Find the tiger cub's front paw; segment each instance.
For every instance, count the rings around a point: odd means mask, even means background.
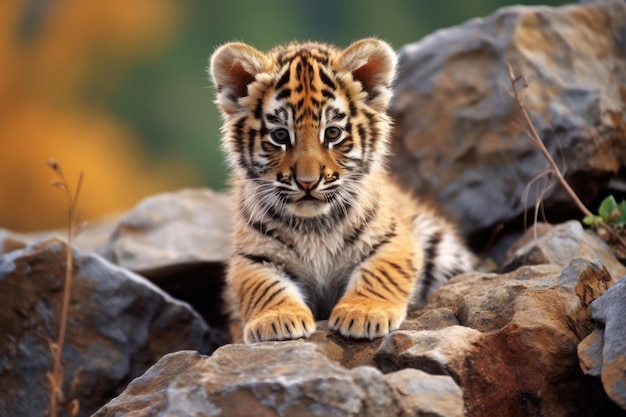
[[[275,341],[296,339],[310,336],[315,330],[315,322],[312,314],[305,306],[295,305],[292,304],[288,307],[271,309],[264,311],[248,320],[244,328],[244,343],[253,343],[265,341]]]
[[[360,296],[347,296],[338,303],[333,310],[329,319],[330,327],[347,337],[372,339],[386,335],[393,330],[397,330],[404,319],[406,315],[406,306],[394,304],[390,302],[378,300],[374,300]]]

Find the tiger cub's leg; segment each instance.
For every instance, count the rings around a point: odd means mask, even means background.
[[[315,330],[315,322],[311,312],[304,302],[300,291],[281,270],[267,259],[238,255],[229,265],[227,282],[238,306],[243,323],[243,338],[245,343],[251,343],[263,341],[295,339],[311,335]]]
[[[376,247],[371,255],[352,273],[346,293],[333,310],[329,319],[330,327],[347,337],[371,339],[385,335],[398,328],[405,318],[419,270],[422,264],[422,255],[415,240],[407,233],[400,235],[393,232]]]

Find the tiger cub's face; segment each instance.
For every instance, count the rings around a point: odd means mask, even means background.
[[[344,50],[317,43],[295,44],[277,48],[265,54],[243,43],[229,43],[219,48],[211,58],[210,71],[217,89],[217,102],[224,118],[223,143],[233,174],[247,183],[246,192],[265,212],[281,217],[311,218],[333,213],[340,215],[355,203],[362,182],[382,169],[387,148],[389,121],[385,113],[395,66],[395,53],[386,43],[372,38],[354,43]]]

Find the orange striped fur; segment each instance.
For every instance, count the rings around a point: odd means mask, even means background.
[[[385,335],[399,327],[409,307],[422,305],[430,294],[451,276],[472,269],[473,257],[458,238],[455,228],[434,210],[418,201],[398,185],[385,169],[391,123],[385,110],[390,98],[396,60],[393,50],[381,40],[364,39],[343,50],[319,43],[292,44],[263,53],[243,43],[229,43],[219,48],[210,59],[210,72],[217,89],[217,103],[224,117],[223,144],[232,173],[232,192],[236,207],[233,255],[228,267],[226,299],[233,320],[242,323],[244,342],[292,339],[309,336],[315,329],[315,320],[328,319],[331,327],[347,337],[373,338]]]

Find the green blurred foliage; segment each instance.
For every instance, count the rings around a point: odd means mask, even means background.
[[[502,0],[441,0],[437,1],[383,0],[342,1],[318,0],[314,2],[279,0],[260,1],[250,0],[222,1],[188,0],[180,3],[185,9],[185,18],[171,44],[156,58],[135,67],[116,92],[107,91],[106,97],[116,115],[137,131],[151,151],[161,157],[170,155],[187,159],[202,173],[204,184],[191,184],[222,188],[225,182],[226,169],[219,145],[219,115],[213,103],[213,90],[206,73],[207,59],[215,48],[225,42],[234,40],[246,42],[262,50],[294,40],[318,40],[344,46],[362,37],[376,36],[389,41],[396,49],[416,41],[438,29],[456,25],[475,17],[487,16],[500,7],[515,4]],[[547,0],[542,2],[525,2],[526,5],[541,4],[556,6],[567,2],[558,0]]]

